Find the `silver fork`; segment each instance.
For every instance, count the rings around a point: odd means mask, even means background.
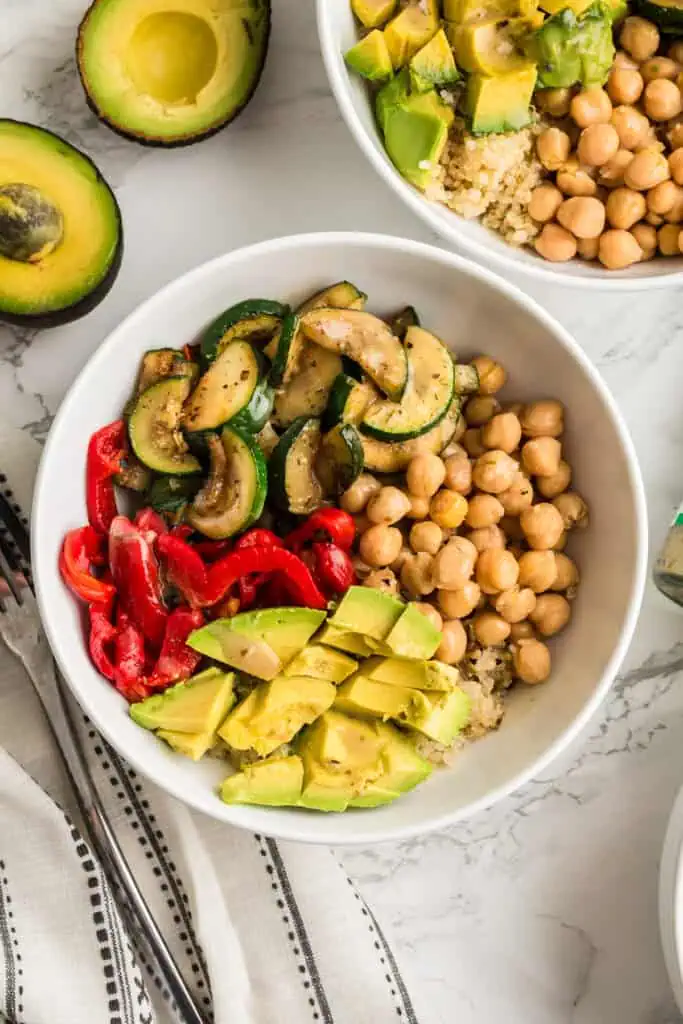
[[[208,1024],[208,1019],[200,1009],[160,931],[117,840],[90,773],[67,699],[66,686],[55,665],[40,619],[31,584],[20,567],[21,563],[7,536],[11,537],[20,555],[29,564],[30,549],[27,530],[0,493],[0,634],[9,648],[23,664],[45,712],[77,801],[91,845],[109,882],[122,915],[138,940],[142,939],[155,959],[176,1005],[181,1020],[188,1024]]]

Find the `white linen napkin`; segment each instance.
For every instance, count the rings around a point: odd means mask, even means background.
[[[416,1024],[418,1018],[392,952],[376,919],[329,850],[275,841],[216,822],[190,811],[138,775],[95,732],[79,710],[87,756],[101,795],[132,868],[188,982],[217,1024],[382,1024],[399,1021]],[[72,800],[40,708],[21,666],[2,650],[2,678],[0,685],[0,1019],[15,1024],[162,1024],[173,1019],[161,979],[141,954],[138,961],[106,882],[75,824]],[[0,488],[22,510],[28,509],[40,448],[31,438],[0,423]]]

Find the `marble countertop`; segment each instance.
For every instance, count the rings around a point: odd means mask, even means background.
[[[656,875],[667,817],[683,777],[683,617],[649,586],[636,639],[610,696],[580,741],[546,774],[492,810],[448,831],[405,843],[341,852],[343,862],[389,925],[428,997],[432,1015],[423,1024],[670,1024],[681,1020],[670,993],[658,940]],[[40,332],[0,327],[0,411],[15,424],[42,440],[65,391],[94,349],[123,316],[163,284],[214,255],[267,237],[319,229],[365,229],[438,242],[389,192],[362,157],[338,115],[319,56],[312,4],[294,0],[276,0],[272,47],[256,99],[230,129],[197,146],[175,151],[148,150],[117,138],[88,113],[75,72],[72,37],[84,7],[80,0],[1,0],[0,89],[3,116],[32,120],[65,135],[94,158],[116,189],[126,225],[126,257],[117,284],[105,301],[84,321],[57,330]],[[635,440],[647,487],[653,551],[660,545],[672,509],[683,496],[683,357],[683,308],[678,290],[608,297],[525,285],[575,336],[601,370],[617,398]]]

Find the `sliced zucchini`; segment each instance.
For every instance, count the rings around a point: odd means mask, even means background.
[[[191,380],[187,377],[170,377],[157,382],[143,392],[136,401],[128,421],[128,429],[131,445],[138,460],[151,469],[162,474],[184,475],[200,472],[200,463],[190,452],[181,430],[181,421],[183,405],[191,390]]]
[[[262,346],[273,336],[281,321],[288,311],[288,307],[278,302],[265,299],[249,299],[236,304],[219,315],[205,331],[201,341],[202,356],[206,362],[212,362],[223,348],[234,340],[245,339],[258,346]]]
[[[367,295],[359,290],[356,286],[347,281],[341,281],[326,288],[316,293],[299,306],[297,311],[300,315],[313,309],[325,307],[334,308],[364,309],[367,299]]]
[[[329,350],[353,359],[389,398],[399,402],[407,385],[408,375],[406,354],[399,340],[392,332],[388,325],[377,317],[364,311],[343,309],[322,308],[309,311],[301,317],[301,328],[312,341]]]
[[[411,306],[406,306],[389,319],[389,325],[393,333],[401,340],[403,340],[409,327],[413,326],[420,327],[420,321],[416,310]]]
[[[266,460],[269,460],[272,453],[277,445],[279,440],[279,436],[270,422],[267,422],[254,439],[261,450]]]
[[[248,528],[262,514],[267,492],[267,466],[262,452],[251,436],[230,426],[224,428],[219,436],[215,435],[208,439],[211,462],[209,477],[195,498],[187,513],[187,520],[194,529],[214,539],[220,539],[232,536]]]
[[[261,373],[261,358],[247,341],[234,341],[224,348],[200,379],[196,387],[186,403],[183,413],[183,428],[191,432],[216,429],[222,427],[248,405],[258,384]]]
[[[290,425],[280,439],[271,456],[269,467],[270,492],[276,504],[282,509],[298,515],[306,515],[318,508],[323,502],[323,490],[315,472],[315,464],[321,437],[319,419],[312,417],[301,417]]]
[[[341,370],[341,360],[338,355],[304,339],[299,358],[298,372],[276,393],[273,419],[278,426],[286,427],[300,417],[321,416],[327,405],[332,385]]]
[[[264,426],[269,419],[273,409],[275,394],[273,389],[268,380],[263,378],[256,386],[247,405],[230,420],[230,425],[247,432],[257,434]]]
[[[127,451],[122,459],[119,470],[114,477],[114,483],[118,486],[136,492],[143,492],[149,487],[152,479],[152,472],[140,462],[132,451]]]
[[[446,447],[455,432],[460,412],[460,403],[456,396],[444,418],[428,432],[412,440],[400,442],[384,442],[365,435],[361,435],[366,470],[386,473],[402,472],[416,455],[428,452],[438,454]]]
[[[162,348],[147,351],[142,358],[135,390],[136,395],[139,395],[153,384],[169,377],[188,377],[194,381],[200,372],[196,364],[186,359],[180,350],[169,348]]]
[[[636,0],[635,6],[638,14],[656,24],[661,32],[668,35],[683,35],[683,5],[680,0]]]
[[[323,436],[315,463],[315,473],[321,484],[326,496],[336,497],[342,494],[362,472],[364,464],[363,448],[358,430],[351,423],[339,423]]]
[[[350,423],[356,425],[361,422],[366,411],[371,404],[379,398],[379,394],[370,381],[366,380],[359,381],[342,372],[338,374],[333,383],[324,417],[324,425],[329,429],[340,423]]]
[[[297,367],[300,350],[304,340],[300,337],[298,316],[294,313],[288,312],[283,319],[271,341],[265,348],[265,353],[272,362],[269,376],[272,383],[277,386],[293,375]]]
[[[455,369],[455,389],[457,394],[462,395],[467,395],[475,393],[479,390],[479,376],[478,372],[474,366],[470,364],[456,364]]]
[[[188,503],[193,500],[202,484],[201,477],[197,476],[178,477],[174,476],[165,476],[155,479],[146,492],[145,499],[146,503],[159,512],[168,513],[175,515],[183,510]]]
[[[382,399],[371,404],[364,414],[360,427],[362,432],[383,441],[403,441],[418,437],[427,432],[439,423],[449,409],[454,393],[455,367],[449,351],[443,343],[434,335],[420,327],[411,326],[407,328],[404,342],[409,366],[408,383],[400,403]]]

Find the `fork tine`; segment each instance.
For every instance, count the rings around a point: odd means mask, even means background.
[[[16,573],[9,560],[11,556],[6,548],[6,542],[0,532],[0,575],[9,588],[18,605],[23,605],[23,597],[21,593],[21,588],[18,583],[16,577]]]
[[[0,491],[0,525],[4,525],[16,545],[22,556],[29,565],[31,561],[30,554],[30,543],[28,531],[4,494]]]

